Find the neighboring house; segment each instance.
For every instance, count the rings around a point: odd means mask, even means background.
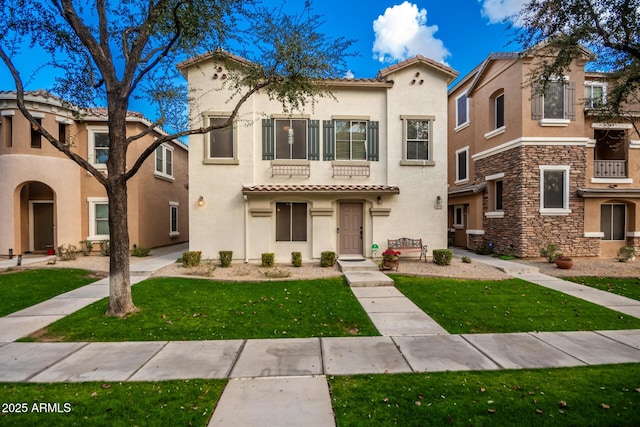
[[[594,113],[606,97],[607,89],[613,84],[606,74],[585,72],[585,64],[593,59],[593,54],[584,48],[573,62],[570,72],[549,84],[544,94],[527,83],[535,58],[516,53],[493,53],[449,90],[449,193],[449,225],[455,245],[472,249],[491,244],[497,253],[513,253],[520,257],[538,257],[540,248],[549,243],[558,244],[565,255],[614,257],[622,246],[628,245],[640,249],[640,138],[629,121],[604,124],[594,120]]]
[[[0,92],[0,248],[0,254],[48,251],[67,244],[78,245],[81,240],[101,241],[109,238],[108,201],[104,187],[92,176],[32,130],[30,124],[17,108],[15,92]],[[132,246],[156,247],[188,240],[188,170],[188,150],[184,144],[175,141],[162,146],[144,164],[128,185],[129,207],[129,233]],[[67,142],[74,151],[91,162],[100,170],[106,171],[105,161],[108,157],[109,145],[106,109],[89,109],[81,117],[62,100],[44,91],[38,91],[25,94],[25,104],[34,117],[52,134]],[[128,113],[128,131],[130,135],[138,133],[151,124],[138,113]],[[131,164],[154,137],[152,133],[131,144],[128,155]]]
[[[218,258],[218,251],[231,250],[235,259],[259,260],[262,253],[274,253],[279,262],[290,262],[292,251],[301,252],[303,260],[319,259],[322,251],[333,251],[340,255],[372,256],[372,245],[379,245],[378,255],[387,248],[387,239],[422,238],[429,249],[446,248],[446,206],[447,86],[458,74],[447,67],[421,55],[381,70],[375,79],[339,79],[323,81],[332,89],[334,98],[322,98],[302,112],[284,114],[281,105],[262,92],[254,95],[242,106],[232,127],[205,135],[190,136],[190,249],[202,251],[205,258]],[[188,81],[190,93],[197,100],[190,103],[190,114],[195,126],[205,126],[229,116],[236,102],[225,83],[229,72],[224,63],[216,63],[210,53],[179,64],[179,68]]]

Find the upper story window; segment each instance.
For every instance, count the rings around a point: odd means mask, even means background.
[[[564,126],[568,125],[570,121],[576,119],[575,108],[575,82],[570,82],[563,78],[549,81],[545,90],[541,92],[539,87],[533,87],[534,92],[532,98],[532,120],[541,120],[541,125],[546,126]]]
[[[359,120],[335,120],[335,146],[336,160],[367,160],[367,122]]]
[[[504,91],[496,96],[493,100],[494,114],[494,129],[498,129],[505,126],[505,112]]]
[[[464,148],[456,151],[456,183],[468,182],[469,178],[469,148],[468,146]]]
[[[401,116],[403,123],[403,154],[402,165],[433,165],[433,152],[432,154],[433,146],[433,121],[436,119],[432,116]]]
[[[235,124],[221,128],[212,130],[205,136],[205,146],[204,163],[209,164],[237,164],[237,148],[235,132]],[[209,126],[222,125],[228,120],[228,116],[206,116],[205,120]]]
[[[405,119],[406,131],[406,160],[430,160],[430,133],[431,121],[424,119]]]
[[[275,119],[274,127],[275,135],[275,149],[276,159],[307,159],[307,119]]]
[[[585,84],[585,97],[584,95],[585,108],[588,109],[599,108],[603,106],[605,102],[606,91],[606,87],[605,83],[601,82],[590,82],[586,81]]]
[[[279,117],[281,118],[262,119],[262,160],[320,160],[320,126],[318,120],[311,120],[305,117]],[[333,133],[333,129],[330,129],[331,137],[328,139],[332,141]],[[324,132],[329,132],[326,128]]]
[[[466,93],[461,95],[456,98],[456,128],[463,126],[469,122],[468,107],[468,98]]]
[[[106,163],[109,157],[109,136],[107,127],[88,127],[88,140],[89,162],[99,167],[106,167]]]
[[[566,215],[570,213],[569,204],[569,178],[570,166],[540,166],[540,213],[548,215]]]
[[[173,148],[167,145],[162,144],[156,148],[155,153],[155,175],[161,177],[173,179]]]
[[[0,135],[4,141],[4,145],[7,147],[12,147],[13,129],[13,120],[14,110],[6,110],[1,112],[0,117],[1,122],[3,126],[0,126]]]
[[[40,149],[42,146],[42,137],[40,133],[36,130],[36,127],[32,126],[31,127],[31,148],[36,148]],[[42,119],[40,118],[35,118],[35,120],[38,124],[40,127],[42,124]]]

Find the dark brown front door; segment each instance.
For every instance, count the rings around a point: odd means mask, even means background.
[[[54,247],[54,233],[53,210],[53,203],[33,203],[33,251],[45,251]]]
[[[339,234],[340,242],[340,254],[355,254],[362,255],[363,220],[362,203],[340,203],[340,230]]]

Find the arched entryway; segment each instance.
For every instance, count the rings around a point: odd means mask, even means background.
[[[19,208],[15,210],[17,216],[16,221],[16,232],[20,235],[16,236],[16,241],[20,243],[20,252],[27,252],[44,253],[55,248],[56,244],[56,237],[55,228],[56,224],[55,207],[55,194],[51,187],[41,182],[27,182],[16,188],[16,201]]]

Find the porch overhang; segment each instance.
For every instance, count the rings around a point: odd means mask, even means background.
[[[487,186],[487,182],[482,182],[484,183],[463,186],[459,187],[451,188],[448,189],[448,197],[451,198],[466,196],[478,194],[484,191]]]
[[[281,194],[284,195],[299,194],[310,195],[325,194],[348,195],[379,194],[399,194],[400,190],[398,186],[386,185],[343,185],[333,184],[331,185],[263,185],[243,186],[242,190],[242,194],[246,196],[255,195]]]
[[[640,189],[630,188],[579,188],[577,191],[578,196],[584,198],[601,198],[605,197],[612,198],[610,197],[623,198],[640,198]]]

